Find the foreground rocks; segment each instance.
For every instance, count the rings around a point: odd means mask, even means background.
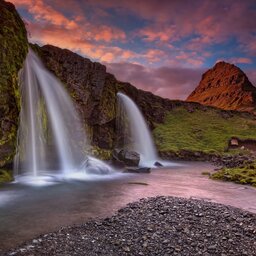
[[[143,199],[138,202],[129,204],[124,208],[118,211],[116,215],[99,221],[91,221],[80,226],[63,228],[56,232],[40,236],[35,239],[8,253],[5,255],[108,255],[223,255],[256,255],[256,215],[231,207],[204,201],[167,197],[157,197],[155,198]]]

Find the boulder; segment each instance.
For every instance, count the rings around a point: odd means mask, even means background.
[[[103,175],[108,174],[112,172],[111,167],[106,164],[103,162],[97,159],[92,157],[88,157],[84,162],[82,166],[83,169],[85,169],[86,173],[91,174],[99,174]]]
[[[118,156],[119,150],[115,149],[114,149],[112,153],[112,158],[111,165],[115,167],[115,168],[122,169],[126,167],[124,166],[126,166],[124,162],[119,159]]]
[[[137,152],[128,150],[127,149],[117,150],[119,149],[114,149],[112,155],[112,164],[120,168],[124,168],[126,166],[138,166],[140,161],[140,156]]]
[[[140,157],[139,153],[135,152],[136,151],[131,151],[124,149],[122,149],[118,154],[118,156],[117,154],[118,160],[119,160],[125,164],[127,166],[138,166],[140,161]]]

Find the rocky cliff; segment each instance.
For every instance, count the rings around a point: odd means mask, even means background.
[[[199,102],[200,103],[209,106],[213,106],[227,110],[233,110],[255,112],[256,104],[256,89],[251,83],[248,79],[245,73],[240,69],[234,65],[224,62],[218,62],[213,68],[204,73],[200,82],[196,89],[191,93],[187,99],[187,101]]]
[[[20,94],[18,86],[18,70],[21,68],[27,52],[28,46],[26,29],[22,20],[17,13],[13,4],[0,0],[0,129],[0,167],[5,166],[12,162],[15,150],[19,108]]]

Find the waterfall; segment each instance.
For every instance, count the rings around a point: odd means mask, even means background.
[[[141,158],[140,161],[140,166],[152,166],[157,161],[158,157],[154,143],[149,129],[143,116],[141,112],[135,103],[129,97],[122,93],[117,93],[119,110],[118,108],[118,126],[119,134],[122,134],[119,139],[122,140],[122,146],[133,150],[139,153]]]
[[[57,170],[64,174],[66,174],[80,167],[85,158],[86,140],[85,134],[77,113],[70,97],[61,84],[44,66],[38,56],[30,49],[29,49],[24,66],[20,74],[21,104],[21,109],[19,123],[17,153],[15,159],[15,165],[16,173],[31,173],[35,176],[39,175],[41,171],[48,170]]]

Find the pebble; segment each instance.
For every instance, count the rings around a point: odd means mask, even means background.
[[[108,255],[112,256],[127,255],[142,255],[149,256],[172,255],[188,256],[189,255],[212,255],[230,256],[241,255],[256,256],[255,232],[256,228],[256,215],[233,207],[200,200],[169,197],[162,197],[146,198],[130,204],[120,210],[112,217],[101,220],[92,220],[82,225],[73,226],[62,228],[55,232],[42,235],[23,244],[19,248],[15,248],[3,255],[27,256],[39,255],[64,256],[93,256]]]

